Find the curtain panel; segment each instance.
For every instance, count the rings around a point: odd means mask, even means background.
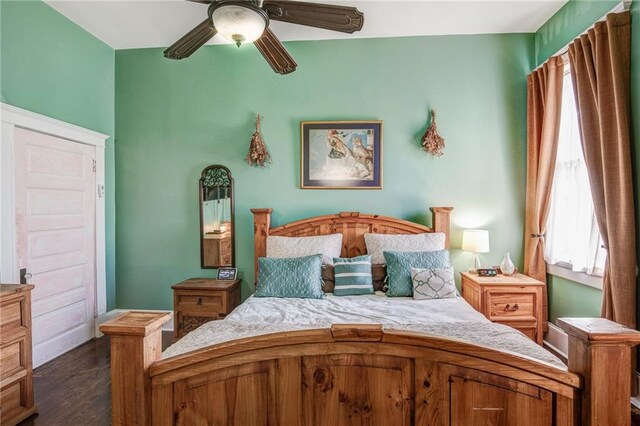
[[[557,152],[561,115],[564,60],[560,57],[552,57],[540,68],[532,72],[527,79],[527,173],[526,190],[524,272],[527,275],[546,283],[546,265],[544,257],[544,235],[546,231]],[[543,304],[545,331],[547,328],[548,311],[547,292],[545,288]]]
[[[611,14],[569,45],[569,54],[580,127],[582,146],[588,173],[596,218],[607,253],[607,260],[604,267],[602,316],[606,318],[632,328],[636,326],[636,266],[635,221],[630,139],[630,76],[631,20],[630,12]]]

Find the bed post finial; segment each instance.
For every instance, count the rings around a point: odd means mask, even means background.
[[[100,327],[100,332],[110,336],[110,346],[112,413],[112,425],[132,425],[147,426],[152,424],[151,381],[148,372],[150,366],[161,359],[162,353],[162,325],[172,317],[169,312],[147,312],[131,311],[104,323]]]
[[[254,217],[254,280],[257,285],[258,278],[258,261],[259,257],[266,257],[266,241],[269,234],[271,214],[274,209],[268,208],[261,209],[250,209]]]
[[[432,213],[432,229],[436,232],[441,232],[445,234],[445,248],[449,248],[450,242],[450,214],[454,207],[431,207],[430,209]]]
[[[632,349],[640,343],[640,332],[602,318],[557,318],[557,325],[569,335],[568,368],[571,372],[579,374],[584,378],[581,409],[582,424],[595,426],[616,425],[630,425],[629,404],[632,386],[631,381],[635,365],[632,361]]]

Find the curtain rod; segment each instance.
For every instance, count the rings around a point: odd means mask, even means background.
[[[577,38],[586,33],[595,26],[595,23],[603,21],[606,19],[606,16],[612,13],[619,13],[624,11],[628,11],[631,5],[632,0],[623,0],[600,18],[594,22],[594,24],[590,26],[583,31],[578,35],[571,41],[565,45],[555,53],[548,58],[543,62],[534,68],[532,71],[535,71],[542,67],[551,57],[560,56],[566,61],[570,44]]]

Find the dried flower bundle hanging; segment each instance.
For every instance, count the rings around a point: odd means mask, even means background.
[[[256,130],[252,136],[248,153],[245,160],[249,165],[256,167],[264,167],[271,163],[271,158],[263,139],[260,129],[261,116],[258,113],[256,120]]]
[[[434,156],[439,157],[444,155],[445,139],[441,137],[438,133],[436,121],[436,113],[433,109],[431,110],[432,118],[431,125],[427,129],[421,141],[422,146],[424,151]]]

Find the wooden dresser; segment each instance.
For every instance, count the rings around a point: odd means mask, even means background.
[[[31,290],[34,285],[20,285],[0,284],[0,425],[5,426],[15,425],[37,411],[34,401],[33,386],[32,355],[31,302]]]
[[[541,345],[543,341],[543,322],[542,300],[544,288],[544,283],[522,274],[515,274],[511,276],[499,275],[495,277],[481,277],[476,274],[461,272],[461,278],[462,294],[465,300],[474,308],[492,321],[510,326],[517,329]]]
[[[207,322],[224,318],[236,307],[240,304],[240,280],[220,280],[208,278],[193,278],[172,286],[174,294],[174,340],[179,339],[194,329]]]

